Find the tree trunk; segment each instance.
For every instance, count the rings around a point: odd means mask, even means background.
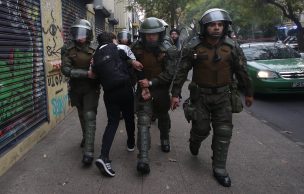
[[[304,52],[304,28],[303,30],[302,25],[300,29],[298,25],[298,29],[299,29],[297,33],[297,39],[299,50],[300,52]]]
[[[170,15],[171,15],[170,19],[170,23],[171,29],[174,28],[175,22],[176,12],[175,14],[176,6],[176,0],[171,0],[171,6],[172,4],[170,11],[171,12]]]

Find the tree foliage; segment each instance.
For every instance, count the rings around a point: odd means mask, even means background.
[[[256,3],[252,1],[234,0],[200,0],[194,3],[188,4],[187,9],[187,14],[183,21],[185,23],[189,23],[194,18],[197,22],[205,11],[211,8],[215,8],[215,7],[224,9],[228,11],[233,21],[233,27],[237,32],[245,34],[254,34],[249,32],[257,31],[257,29],[269,29],[269,26],[273,26],[281,21],[277,11],[273,8],[259,5],[255,4]],[[270,30],[274,31],[274,28]],[[259,9],[256,8],[259,7]]]
[[[165,20],[171,27],[178,26],[179,24],[179,19],[184,13],[185,8],[187,4],[188,3],[194,1],[192,0],[165,0],[167,1],[161,0],[134,0],[134,2],[129,6],[134,7],[136,6],[145,11],[145,17],[151,17],[151,16],[159,18]]]
[[[183,23],[191,23],[194,18],[197,22],[203,13],[208,9],[217,7],[227,10],[230,14],[233,21],[233,26],[236,31],[244,36],[255,38],[256,32],[263,32],[263,35],[270,35],[275,33],[275,26],[283,24],[283,20],[287,18],[289,19],[297,25],[299,29],[303,29],[300,22],[300,14],[303,14],[304,4],[304,0],[250,0],[246,1],[242,0],[199,0],[187,4],[186,13],[187,13],[183,19]],[[299,30],[298,33],[299,46],[303,43],[304,45],[303,34],[303,30]]]
[[[264,36],[275,35],[275,26],[283,24],[283,19],[288,18],[298,26],[298,41],[301,50],[304,50],[303,26],[300,22],[300,14],[304,13],[304,0],[246,0],[248,1],[240,0],[165,0],[134,0],[130,7],[138,6],[143,10],[145,10],[145,16],[147,17],[154,16],[165,20],[171,27],[183,25],[189,25],[195,21],[197,22],[205,11],[211,8],[221,8],[228,11],[233,21],[233,26],[234,30],[243,36],[248,37],[255,38],[258,33],[263,33]]]
[[[283,16],[289,19],[293,22],[294,22],[297,27],[297,37],[299,48],[299,50],[304,51],[304,30],[302,25],[300,21],[300,18],[301,14],[304,14],[304,1],[302,0],[258,0],[262,3],[264,3],[269,4],[274,6],[282,12]]]

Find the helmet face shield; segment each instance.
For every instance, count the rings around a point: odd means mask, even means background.
[[[146,18],[141,25],[139,30],[139,34],[141,38],[144,42],[144,44],[146,44],[149,46],[153,47],[157,46],[160,42],[162,42],[165,35],[165,31],[166,29],[163,25],[161,21],[157,18],[153,17],[148,17],[150,18]],[[155,37],[156,35],[157,37],[157,38]],[[158,40],[155,40],[156,39]]]
[[[88,21],[83,19],[79,19],[71,26],[70,31],[72,40],[76,41],[78,40],[82,40],[91,41],[93,37],[93,35],[91,25]]]
[[[146,33],[148,34],[144,34],[144,39],[148,46],[153,47],[159,46],[158,45],[160,40],[159,33]]]
[[[125,31],[121,31],[123,32],[119,32],[117,35],[117,39],[120,40],[131,40],[131,34]]]
[[[203,35],[206,33],[206,29],[208,24],[213,22],[217,22],[219,21],[223,22],[224,26],[224,34],[226,33],[228,26],[232,24],[232,21],[230,17],[228,12],[225,10],[217,8],[213,8],[206,11],[202,16],[199,22],[200,26],[200,34]]]
[[[141,25],[139,31],[141,33],[155,33],[164,32],[165,30],[165,28],[159,19],[154,17],[149,17],[151,18],[146,18]]]
[[[226,11],[218,10],[217,11],[213,11],[206,14],[202,17],[201,22],[203,24],[205,24],[216,21],[226,21],[230,23],[231,22],[231,18],[230,17]]]
[[[72,28],[71,31],[72,40],[79,40],[83,39],[90,40],[88,39],[90,36],[90,31],[88,29],[82,28]]]

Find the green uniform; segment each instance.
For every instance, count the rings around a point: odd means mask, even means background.
[[[132,45],[132,50],[135,55],[137,60],[143,64],[144,68],[145,77],[152,82],[152,86],[148,87],[151,93],[152,98],[147,101],[142,100],[140,95],[142,90],[139,87],[137,93],[138,102],[137,106],[138,128],[138,135],[137,144],[139,151],[139,161],[146,163],[150,162],[149,161],[148,156],[148,151],[150,148],[150,136],[149,129],[151,125],[151,118],[153,113],[158,119],[158,127],[160,131],[160,139],[169,141],[169,132],[171,127],[171,123],[170,118],[168,112],[170,107],[170,103],[169,88],[175,69],[176,48],[171,46],[168,42],[164,42],[159,46],[153,50],[145,48],[142,42],[138,41]]]
[[[226,161],[233,127],[232,122],[231,92],[230,87],[236,77],[239,87],[243,90],[246,96],[252,96],[252,89],[251,82],[247,73],[246,66],[246,61],[241,49],[232,39],[225,37],[219,41],[221,43],[214,47],[198,37],[194,37],[185,47],[181,65],[177,73],[173,86],[172,95],[177,97],[181,90],[182,86],[186,79],[189,70],[193,68],[193,74],[192,81],[189,85],[191,103],[194,108],[192,116],[192,126],[190,134],[190,146],[196,146],[197,150],[200,146],[202,141],[208,137],[212,125],[213,133],[212,143],[213,157],[213,168],[223,175],[227,175],[226,168]]]
[[[91,156],[93,156],[94,150],[94,143],[96,127],[96,117],[99,97],[100,91],[100,87],[97,80],[88,78],[87,72],[89,69],[92,56],[95,50],[94,45],[86,44],[82,46],[78,46],[72,42],[62,47],[62,65],[61,70],[64,75],[69,78],[69,87],[70,85],[69,96],[71,101],[71,105],[77,107],[79,117],[83,134],[84,144],[84,154]]]

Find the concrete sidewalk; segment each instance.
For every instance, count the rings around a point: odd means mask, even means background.
[[[151,131],[152,140],[150,153],[151,165],[151,173],[146,176],[139,175],[136,170],[136,159],[137,151],[129,153],[126,149],[126,133],[123,122],[121,122],[114,141],[110,155],[113,168],[117,175],[113,178],[103,176],[94,164],[88,168],[84,168],[81,163],[82,151],[79,146],[81,138],[81,132],[76,109],[30,151],[23,157],[5,174],[0,179],[0,193],[28,194],[45,193],[98,193],[102,194],[115,193],[149,194],[168,193],[276,193],[304,193],[304,150],[296,144],[262,122],[254,118],[246,111],[234,115],[234,131],[228,158],[227,167],[232,180],[232,187],[226,188],[219,185],[212,176],[211,161],[211,136],[204,142],[197,157],[192,156],[188,148],[189,131],[190,125],[185,121],[181,107],[179,109],[171,113],[172,124],[171,139],[172,148],[170,153],[164,153],[160,151],[159,134],[156,122],[152,124]],[[106,123],[106,114],[101,95],[98,115],[97,130],[95,145],[95,156],[99,157],[101,139]]]

